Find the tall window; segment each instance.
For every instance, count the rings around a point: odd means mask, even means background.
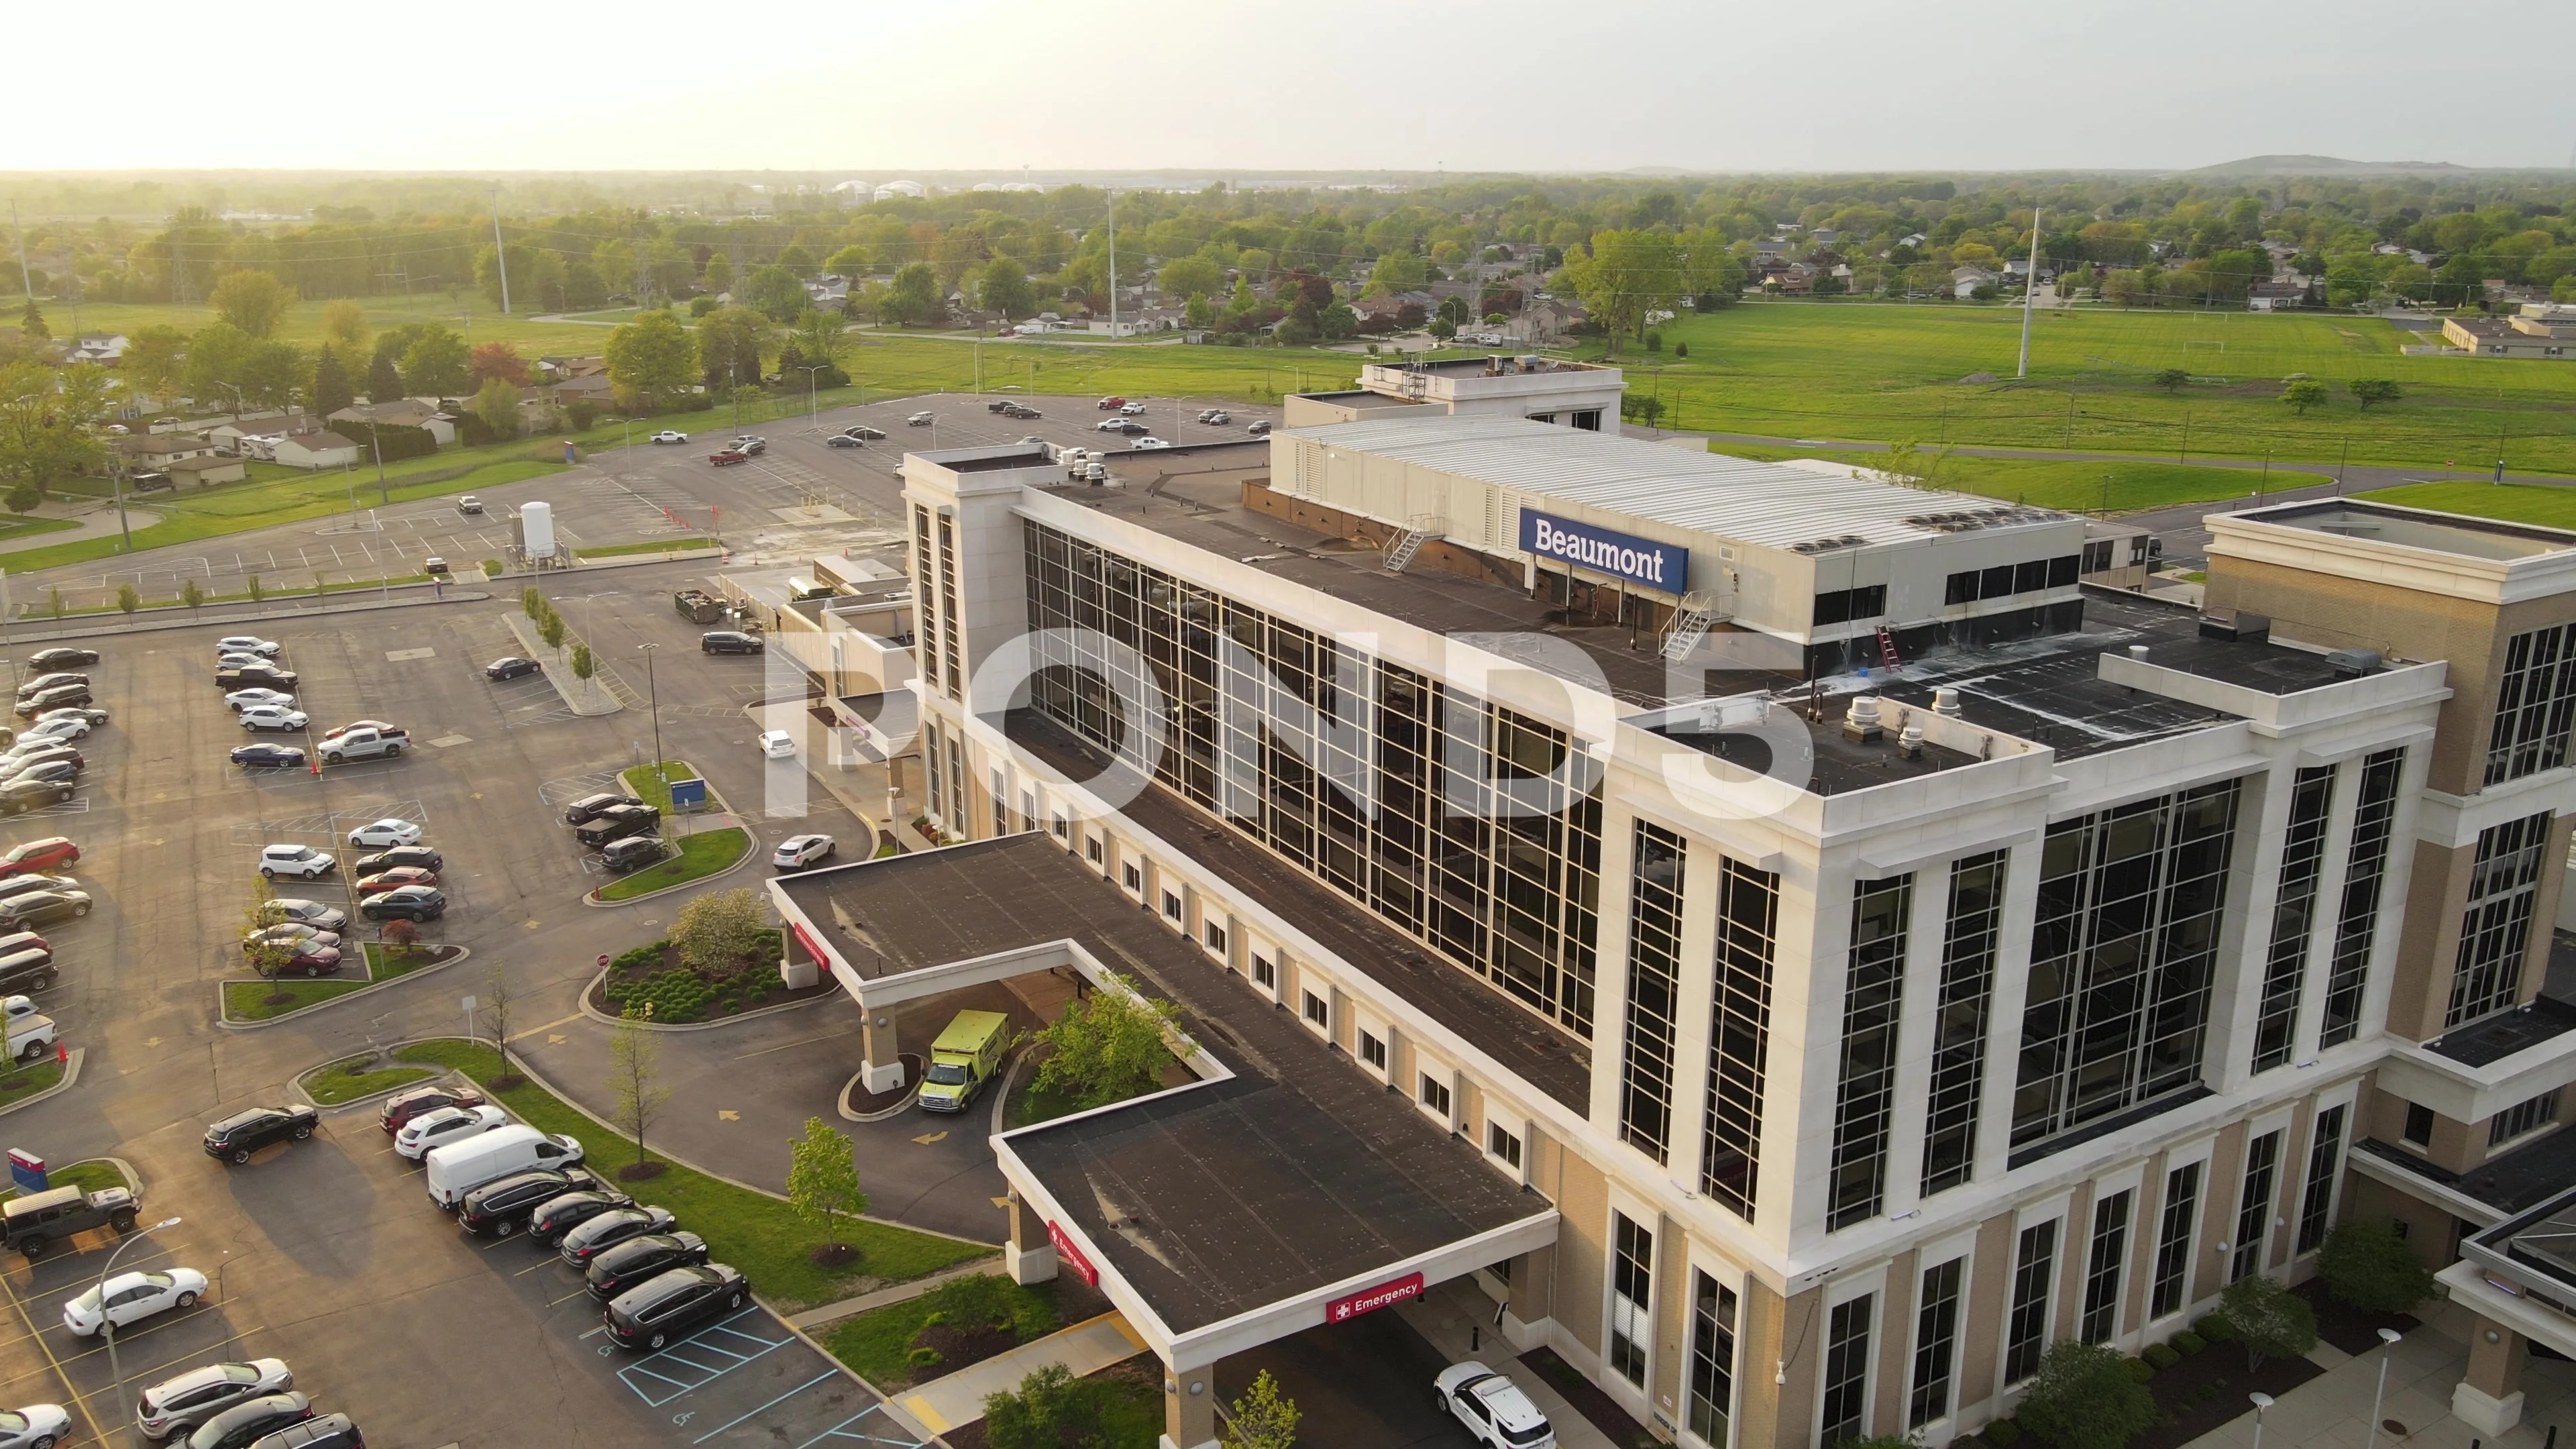
[[[2196,1162],[2168,1171],[2161,1211],[2149,1316],[2162,1317],[2179,1311],[2184,1305],[2192,1256],[2192,1242],[2196,1221],[2202,1164]]]
[[[2324,994],[2321,1045],[2331,1047],[2353,1040],[2357,1035],[2394,823],[2398,786],[2404,762],[2404,750],[2388,750],[2369,756],[2363,763],[2334,946]]]
[[[2560,1089],[2554,1088],[2547,1092],[2517,1104],[2495,1115],[2490,1121],[2490,1147],[2499,1146],[2534,1132],[2556,1121],[2560,1099]]]
[[[940,685],[940,665],[938,645],[940,631],[934,591],[935,570],[930,536],[930,511],[926,506],[914,505],[913,570],[919,642],[920,667],[925,680],[935,688]]]
[[[1714,1003],[1704,1122],[1701,1182],[1703,1193],[1750,1222],[1758,1190],[1759,1142],[1763,1107],[1779,877],[1727,858],[1721,865]]]
[[[941,649],[944,666],[944,689],[952,701],[962,700],[958,624],[959,614],[957,568],[953,519],[943,511],[936,521],[941,605]]]
[[[1828,1314],[1823,1395],[1818,1442],[1826,1447],[1866,1436],[1871,1319],[1875,1295],[1864,1295],[1834,1306]]]
[[[1694,1270],[1692,1344],[1687,1421],[1692,1432],[1717,1449],[1727,1449],[1738,1316],[1737,1294],[1708,1275]]]
[[[2005,1380],[2009,1386],[2027,1379],[2036,1371],[2048,1339],[2048,1322],[2053,1276],[2057,1223],[2054,1219],[2024,1228],[2019,1235],[2007,1324]]]
[[[1911,874],[1890,879],[1855,882],[1829,1194],[1828,1228],[1839,1228],[1875,1216],[1883,1205],[1889,1126],[1893,1115],[1896,1043],[1911,902]]]
[[[2011,1136],[2015,1146],[2035,1143],[2199,1081],[2239,791],[2232,780],[2053,824],[2045,839]]]
[[[1918,1430],[1949,1414],[1962,1282],[1965,1259],[1951,1259],[1922,1273],[1911,1390],[1908,1406],[1907,1427]]]
[[[1992,990],[2002,914],[2006,853],[1997,851],[1957,861],[1951,870],[1941,978],[1934,1019],[1922,1185],[1924,1195],[1965,1184],[1973,1175],[1975,1143],[1986,1058]]]
[[[2538,876],[2553,817],[2542,813],[2490,827],[2479,834],[2445,1022],[2446,1029],[2516,1004],[2530,941]]]
[[[2253,1070],[2260,1071],[2288,1064],[2293,1053],[2295,1028],[2306,969],[2336,767],[2321,766],[2297,771],[2292,790],[2270,940],[2256,1022]]]
[[[1662,1163],[1667,1161],[1672,1110],[1682,901],[1684,897],[1685,843],[1679,835],[1642,820],[1634,828],[1635,861],[1631,887],[1627,1020],[1622,1055],[1621,1138]]]
[[[1614,1211],[1614,1246],[1610,1309],[1609,1356],[1613,1368],[1634,1385],[1643,1388],[1653,1327],[1651,1311],[1653,1239],[1651,1232]]]
[[[2101,1199],[2095,1203],[2079,1326],[2080,1337],[2088,1343],[2106,1342],[2116,1334],[2120,1283],[2131,1217],[2132,1192],[2124,1190]]]
[[[2296,1252],[2302,1254],[2319,1249],[2329,1228],[2335,1186],[2340,1167],[2346,1107],[2338,1105],[2318,1113],[2297,1226]]]
[[[2254,1139],[2249,1146],[2230,1265],[2229,1281],[2234,1282],[2260,1269],[2266,1233],[2270,1218],[2283,1131],[2277,1130]]]
[[[2567,764],[2570,728],[2576,724],[2576,625],[2559,625],[2512,637],[2507,643],[2503,674],[2482,782],[2489,786]]]
[[[939,725],[934,722],[926,725],[924,758],[928,800],[928,814],[943,823],[951,821],[952,817],[945,806],[943,783],[944,774],[941,764],[941,735]]]

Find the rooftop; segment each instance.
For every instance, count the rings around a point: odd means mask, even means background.
[[[2511,560],[2576,549],[2576,532],[2407,508],[2337,499],[2277,506],[2234,514],[2235,519],[2480,559]]]

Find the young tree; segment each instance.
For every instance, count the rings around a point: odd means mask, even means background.
[[[66,614],[66,603],[58,586],[48,586],[48,610],[51,617],[59,621]]]
[[[568,627],[560,614],[549,608],[545,616],[538,621],[539,632],[544,643],[559,654],[568,635]]]
[[[23,479],[10,486],[4,500],[0,499],[11,512],[23,515],[30,512],[44,501],[44,493],[33,481]]]
[[[571,668],[576,678],[583,681],[589,681],[596,672],[596,662],[590,646],[585,643],[576,643],[572,651]]]
[[[787,1196],[794,1211],[823,1230],[826,1242],[815,1255],[817,1261],[844,1262],[850,1254],[837,1238],[841,1219],[864,1214],[869,1201],[862,1190],[852,1142],[820,1117],[808,1117],[802,1137],[791,1144],[791,1164],[787,1182]]]
[[[2325,383],[2302,378],[2285,385],[2280,395],[2282,401],[2293,408],[2295,413],[2303,417],[2308,408],[2324,404],[2329,397]]]
[[[527,364],[512,344],[504,341],[490,341],[473,345],[469,355],[469,384],[479,386],[490,379],[499,378],[514,387],[526,387],[530,376]]]
[[[1100,989],[1068,1004],[1059,1018],[1034,1037],[1052,1050],[1035,1078],[1039,1088],[1069,1092],[1085,1107],[1101,1106],[1154,1090],[1171,1053],[1163,1038],[1175,1026],[1174,1008],[1167,1002],[1142,996],[1131,977],[1115,978],[1127,991]]]
[[[118,366],[129,388],[158,402],[166,398],[184,375],[189,336],[175,327],[158,325],[139,329],[131,338]]]
[[[993,1449],[1058,1449],[1066,1442],[1093,1443],[1101,1430],[1106,1385],[1096,1380],[1074,1378],[1068,1366],[1058,1363],[1045,1366],[1024,1377],[1017,1390],[994,1393],[984,1400],[986,1443]]]
[[[504,966],[496,961],[487,972],[482,984],[478,1006],[490,1028],[501,1072],[489,1084],[497,1089],[506,1090],[519,1084],[519,1079],[509,1071],[510,1023],[515,1005],[515,995]]]
[[[191,610],[193,614],[205,602],[206,596],[194,577],[184,579],[179,595],[180,602]]]
[[[748,887],[702,893],[680,907],[669,936],[683,964],[704,971],[729,969],[759,949],[768,929],[760,895]]]
[[[659,1083],[658,1037],[643,1028],[631,1012],[614,1026],[611,1041],[611,1079],[616,1125],[634,1140],[636,1161],[618,1175],[629,1180],[654,1175],[647,1166],[646,1133],[669,1099],[669,1091]]]
[[[439,323],[430,322],[404,352],[400,371],[412,393],[424,396],[446,397],[461,394],[467,385],[469,352],[465,340]]]
[[[2401,385],[2392,379],[2357,379],[2348,383],[2348,389],[2364,411],[2377,404],[2396,401],[2403,395]]]
[[[521,414],[518,388],[499,376],[486,377],[474,396],[471,407],[474,416],[500,440],[518,437],[521,427]]]
[[[325,343],[319,351],[309,391],[312,410],[325,418],[351,406],[355,400],[355,391],[347,371],[333,345]]]
[[[372,403],[390,402],[406,395],[397,362],[392,355],[379,350],[372,359],[367,376],[367,396]]]
[[[809,306],[800,313],[793,334],[793,341],[807,363],[829,364],[837,375],[839,359],[848,350],[848,340],[844,331],[845,319],[842,314]]]
[[[245,585],[248,596],[255,604],[263,601],[265,592],[263,583],[257,574],[248,574],[245,579]]]
[[[330,303],[325,310],[322,323],[324,343],[348,358],[365,354],[371,334],[362,305],[352,300],[342,299]]]
[[[133,583],[119,583],[115,599],[116,607],[130,618],[140,606],[139,594]]]
[[[20,330],[29,340],[40,341],[51,340],[50,329],[37,302],[32,295],[25,300],[20,319]]]
[[[611,331],[605,350],[609,378],[620,394],[620,407],[648,412],[658,409],[665,397],[685,391],[697,377],[696,347],[689,333],[671,313],[657,309]]]
[[[2158,371],[2153,378],[2154,383],[2171,394],[2189,382],[2191,375],[2185,368],[2166,368]]]
[[[1302,1416],[1294,1401],[1285,1396],[1267,1369],[1262,1369],[1245,1394],[1231,1404],[1232,1421],[1225,1426],[1221,1438],[1225,1449],[1292,1449],[1296,1441],[1296,1428]]]
[[[295,953],[291,946],[259,934],[279,919],[274,910],[275,893],[266,877],[254,876],[242,916],[245,962],[262,978],[273,979],[290,964]]]
[[[2305,1355],[2317,1342],[2317,1327],[2313,1308],[2275,1280],[2255,1272],[2228,1285],[2221,1293],[2221,1311],[2247,1349],[2249,1373],[2266,1358],[2287,1358]]]
[[[2408,1313],[2436,1290],[2433,1276],[2386,1218],[2355,1218],[2339,1224],[2329,1231],[2320,1250],[2319,1274],[2336,1300],[2370,1312]]]
[[[2047,1349],[2016,1413],[2019,1420],[2065,1449],[2119,1449],[2156,1422],[2160,1413],[2145,1385],[2133,1377],[2123,1356],[2108,1345],[2061,1340]]]
[[[531,584],[522,587],[522,612],[532,621],[542,621],[548,607],[543,594],[538,586]]]
[[[270,272],[238,269],[217,280],[208,298],[219,317],[249,337],[267,340],[295,300],[294,292]]]

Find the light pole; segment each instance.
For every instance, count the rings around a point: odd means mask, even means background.
[[[828,369],[832,364],[827,363],[816,365],[799,365],[798,370],[808,371],[809,377],[809,424],[815,421],[817,415],[816,390],[818,382],[819,371]]]
[[[2387,1372],[2394,1347],[2402,1340],[2402,1335],[2393,1329],[2382,1327],[2376,1331],[2383,1344],[2373,1406],[2365,1442],[2365,1449],[2374,1449],[2381,1421]]]
[[[659,736],[658,691],[655,679],[654,664],[659,645],[648,641],[637,646],[647,657],[649,709],[652,717],[655,748],[657,778],[663,782],[667,805],[668,783]]]
[[[2249,1400],[2254,1407],[2257,1421],[2253,1438],[2253,1449],[2261,1449],[2262,1437],[2265,1411],[2274,1403],[2273,1397],[2260,1391],[2249,1394]]]
[[[128,1236],[111,1255],[102,1269],[93,1290],[100,1298],[101,1329],[106,1341],[115,1393],[121,1412],[131,1412],[124,1409],[124,1380],[116,1351],[114,1323],[105,1303],[104,1285],[125,1248],[156,1232],[178,1225],[183,1219],[174,1215]],[[129,1443],[136,1449],[142,1449],[138,1422],[128,1417]]]

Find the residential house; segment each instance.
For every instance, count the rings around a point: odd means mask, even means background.
[[[556,381],[596,373],[605,373],[607,365],[603,356],[548,356],[537,359],[537,367],[540,377]]]
[[[611,399],[612,385],[608,375],[603,371],[585,373],[545,385],[535,391],[558,405],[584,401],[605,406]]]
[[[1764,267],[1760,278],[1763,291],[1775,291],[1790,295],[1805,295],[1811,293],[1820,269],[1807,262],[1792,262]]]
[[[1916,232],[1899,239],[1896,245],[1922,250],[1928,241],[1926,234]]]
[[[247,466],[240,458],[208,454],[200,456],[175,460],[165,465],[162,471],[172,479],[175,486],[208,486],[241,481],[247,477]]]
[[[296,434],[275,439],[270,446],[272,460],[282,464],[311,470],[354,465],[360,454],[359,444],[331,430]]]
[[[1954,268],[1951,277],[1955,298],[1963,300],[1972,299],[1978,288],[1998,285],[2002,279],[1997,273],[1981,267],[1971,265]]]
[[[128,470],[165,469],[177,461],[215,455],[217,445],[204,434],[190,433],[165,433],[123,436],[111,440],[116,452]]]
[[[245,440],[252,437],[270,437],[310,430],[321,425],[298,409],[290,411],[244,415],[228,419],[208,430],[205,435],[212,441],[216,453],[228,456],[263,456],[245,447]]]
[[[804,284],[810,300],[818,306],[839,306],[846,302],[850,288],[849,279],[838,275],[825,273]]]
[[[2275,281],[2258,281],[2249,285],[2247,302],[2248,310],[2265,312],[2293,310],[2306,305],[2308,298],[2307,289],[2301,284]]]
[[[1550,345],[1562,342],[1575,326],[1589,317],[1586,310],[1574,302],[1542,297],[1526,307],[1502,327],[1503,334],[1512,342],[1535,345]]]
[[[75,338],[66,355],[66,361],[114,365],[120,362],[123,353],[130,344],[126,335],[111,333],[83,333]]]
[[[327,422],[348,425],[350,432],[362,432],[370,425],[411,427],[428,431],[439,446],[451,445],[457,437],[454,417],[421,400],[403,398],[383,403],[358,403],[331,413]]]
[[[1832,246],[1840,239],[1841,234],[1837,229],[1821,228],[1808,232],[1808,238],[1813,245],[1820,247]]]

